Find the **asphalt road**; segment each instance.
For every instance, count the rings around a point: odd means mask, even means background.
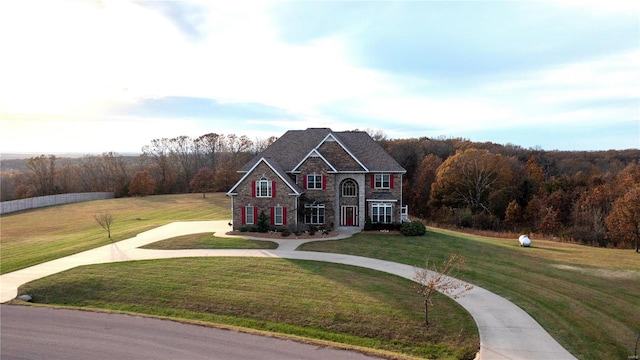
[[[372,359],[360,353],[310,345],[284,340],[164,320],[127,315],[9,305],[0,305],[0,358],[4,360],[23,359],[66,359],[138,359],[190,359],[223,359],[227,360],[274,359],[283,360],[292,359],[328,359],[345,360]]]

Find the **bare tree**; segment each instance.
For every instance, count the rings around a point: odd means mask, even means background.
[[[416,291],[424,298],[425,314],[425,326],[429,325],[428,307],[432,305],[432,296],[437,291],[442,293],[454,299],[456,299],[472,289],[472,285],[465,282],[460,279],[456,278],[465,262],[463,257],[457,254],[452,254],[448,260],[443,262],[442,266],[438,268],[435,264],[432,264],[433,271],[428,269],[430,264],[427,259],[425,268],[416,267],[413,279],[417,282]]]
[[[27,167],[32,173],[33,182],[38,190],[39,195],[50,195],[55,193],[56,162],[57,158],[53,155],[41,155],[38,157],[33,157],[28,160]]]
[[[114,216],[110,213],[108,212],[104,212],[98,215],[94,215],[94,217],[100,226],[107,231],[108,235],[108,238],[111,239],[111,226],[114,220]]]

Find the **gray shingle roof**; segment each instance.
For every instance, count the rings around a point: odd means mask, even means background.
[[[344,146],[355,157],[371,172],[407,172],[403,167],[399,164],[376,142],[365,131],[354,131],[334,132],[328,128],[309,128],[305,130],[289,130],[270,146],[242,167],[240,171],[245,172],[252,168],[254,164],[262,158],[273,159],[285,171],[292,171],[306,155],[322,142],[329,133],[333,134]]]

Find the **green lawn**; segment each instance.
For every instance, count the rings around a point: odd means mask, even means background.
[[[472,359],[480,346],[475,323],[468,313],[453,301],[439,294],[435,299],[436,305],[430,311],[431,326],[424,327],[422,300],[414,291],[414,284],[410,281],[396,276],[351,266],[318,262],[263,258],[189,258],[148,261],[142,261],[86,266],[34,281],[20,288],[20,292],[32,294],[34,302],[85,308],[95,308],[138,313],[234,326],[303,337],[433,359]],[[392,358],[391,354],[377,353]]]
[[[239,238],[226,238],[216,237],[209,233],[204,233],[200,234],[193,234],[176,237],[152,243],[142,247],[148,249],[168,250],[179,249],[276,249],[279,244],[269,241],[262,241]]]
[[[0,219],[2,227],[0,237],[0,273],[5,273],[108,244],[109,240],[106,231],[102,229],[94,219],[94,215],[109,211],[115,218],[112,227],[112,240],[117,241],[133,237],[142,232],[175,221],[204,220],[223,220],[230,219],[230,200],[222,193],[209,194],[203,199],[201,194],[164,195],[130,198],[122,198],[78,203],[48,207],[4,215]]]
[[[300,250],[342,253],[382,259],[418,266],[423,265],[426,259],[442,262],[453,253],[461,254],[466,260],[466,265],[462,273],[467,281],[499,294],[515,303],[529,313],[567,349],[580,359],[623,359],[633,354],[633,347],[640,328],[640,255],[628,250],[604,249],[532,239],[532,248],[520,248],[516,239],[510,240],[469,235],[442,230],[430,229],[425,237],[409,237],[364,233],[342,241],[321,242],[304,244]]]
[[[530,314],[566,348],[581,359],[625,358],[633,353],[633,347],[640,328],[640,255],[628,250],[604,249],[532,239],[533,248],[519,248],[516,238],[509,240],[469,235],[431,228],[425,237],[405,237],[379,233],[363,233],[346,240],[303,244],[302,250],[344,253],[383,259],[419,266],[427,260],[444,261],[453,253],[463,255],[467,264],[463,272],[466,280],[501,295],[517,304]],[[257,298],[251,307],[261,307],[260,299],[280,298],[278,305],[258,316],[209,309],[212,302],[196,293],[193,302],[184,297],[203,285],[202,293],[221,292],[220,285],[212,284],[210,289],[200,283],[179,291],[179,299],[172,298],[161,284],[170,283],[169,289],[182,286],[177,279],[219,277],[221,282],[236,287],[237,273],[226,273],[227,261],[234,263],[231,267],[262,282],[267,281],[261,273],[270,261],[280,264],[283,260],[229,259],[177,259],[103,265],[76,269],[29,284],[27,288],[37,285],[38,299],[53,303],[78,303],[82,306],[110,308],[197,319],[297,334],[313,329],[309,324],[338,322],[342,317],[299,320],[289,325],[287,312],[267,313],[286,302],[288,291],[306,282],[296,276],[313,266],[304,262],[284,261],[290,267],[281,267],[276,275],[287,288],[278,290],[283,297],[252,282],[242,296]],[[1,216],[0,266],[3,273],[107,244],[106,232],[95,222],[94,215],[107,210],[116,216],[112,233],[113,241],[126,239],[146,230],[174,221],[230,219],[229,200],[222,194],[213,194],[204,199],[198,194],[115,199],[58,206]],[[223,239],[201,234],[168,240],[149,246],[157,248],[215,248],[273,246],[270,242]],[[334,265],[324,266],[311,274],[322,274],[327,283],[318,282],[313,289],[334,292],[336,280],[342,287],[352,283],[335,278]],[[467,353],[470,343],[438,339],[434,344],[447,344],[448,350],[442,353],[445,358],[457,352]],[[467,329],[469,325],[452,325],[441,319],[444,339],[454,339],[460,328]],[[346,334],[323,328],[311,336],[324,339],[349,338]],[[110,298],[92,298],[90,294],[111,286],[112,281],[119,290]],[[452,301],[441,297],[432,311],[451,311]],[[147,305],[136,305],[147,289],[158,298]],[[379,290],[372,286],[365,291],[367,297],[375,297],[389,285],[384,284]],[[387,307],[397,308],[402,302],[380,295]],[[390,283],[398,282],[404,288],[410,287],[410,282],[392,276]],[[355,340],[349,343],[362,344],[365,337],[354,331]],[[390,320],[385,318],[377,325],[383,332]],[[420,303],[409,289],[404,296]],[[360,280],[361,270],[348,276]],[[165,266],[169,277],[176,279],[165,283]],[[307,313],[315,313],[315,307],[308,304]],[[359,293],[352,301],[356,308],[359,303]],[[150,291],[154,286],[159,287],[160,294]],[[415,309],[415,316],[422,318],[421,310]],[[400,349],[407,343],[406,339],[398,342]],[[415,348],[407,353],[424,354]],[[295,298],[304,299],[314,296],[306,294]],[[67,292],[74,300],[63,299]],[[236,296],[227,305],[240,301]],[[121,275],[112,280],[111,273]],[[190,267],[200,270],[196,275]],[[383,348],[396,349],[388,344]],[[383,274],[373,273],[377,279]],[[41,295],[59,293],[63,295]],[[438,352],[431,348],[427,352]]]

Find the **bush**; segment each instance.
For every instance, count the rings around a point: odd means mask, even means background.
[[[292,233],[290,229],[288,228],[283,228],[281,232],[281,236],[284,237],[290,236]]]
[[[410,221],[412,222],[408,222],[401,225],[400,230],[401,233],[406,236],[421,236],[425,234],[426,232],[426,228],[422,222],[418,221]]]
[[[373,226],[371,218],[367,215],[365,218],[365,221],[364,230],[367,231],[373,230]]]
[[[261,211],[258,216],[257,227],[257,232],[264,233],[265,233],[269,231],[269,218],[265,213],[264,211]]]

